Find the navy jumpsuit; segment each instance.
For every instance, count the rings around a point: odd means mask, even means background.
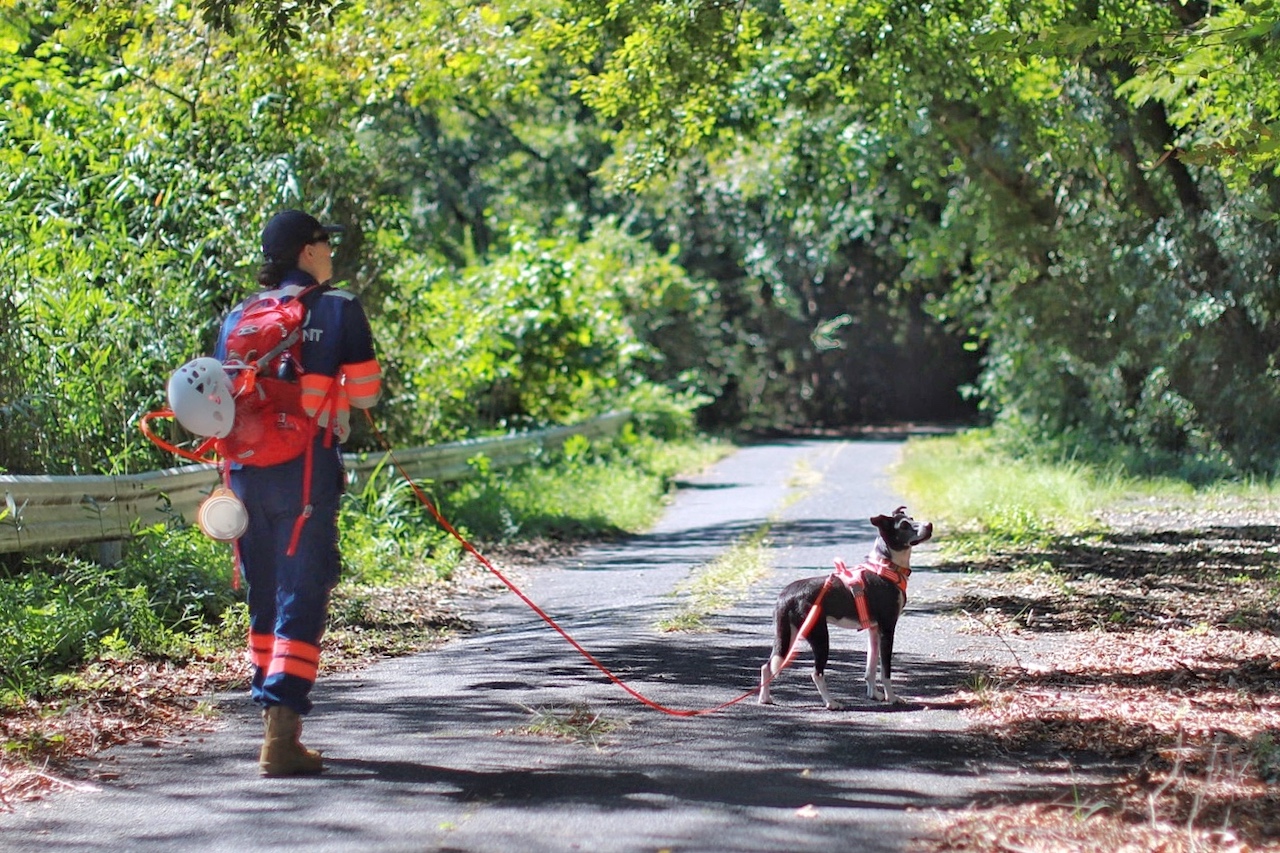
[[[301,526],[293,555],[288,554],[297,519],[303,511],[306,455],[271,467],[234,465],[230,474],[231,487],[247,508],[249,524],[238,544],[239,568],[246,584],[250,617],[249,654],[252,665],[251,697],[261,706],[284,705],[303,715],[312,710],[309,695],[316,679],[329,599],[340,573],[337,518],[345,476],[338,442],[346,438],[350,407],[368,408],[375,404],[381,392],[381,374],[367,317],[358,299],[346,290],[328,289],[305,297],[310,309],[303,330],[301,389],[304,409],[314,416],[333,389],[336,402],[335,416],[322,415],[311,458],[310,515]],[[302,270],[293,269],[271,294],[295,295],[316,281]],[[243,303],[232,310],[222,324],[215,356],[225,358],[227,336],[238,320]]]

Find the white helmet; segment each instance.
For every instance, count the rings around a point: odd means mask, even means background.
[[[220,362],[212,357],[201,357],[187,363],[174,372],[168,384],[168,396],[170,407],[179,423],[194,435],[221,438],[229,434],[234,422],[235,404],[231,380]]]

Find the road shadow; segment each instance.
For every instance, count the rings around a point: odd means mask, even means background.
[[[1280,526],[1255,524],[1236,527],[1212,526],[1194,530],[1163,530],[1052,538],[1038,547],[1008,551],[963,563],[939,561],[934,571],[969,574],[973,579],[970,590],[955,600],[955,610],[998,614],[1021,630],[1045,634],[1089,630],[1116,631],[1190,629],[1200,625],[1215,625],[1241,631],[1259,631],[1280,637],[1280,616],[1272,605],[1270,589],[1275,568],[1274,544],[1280,537]]]

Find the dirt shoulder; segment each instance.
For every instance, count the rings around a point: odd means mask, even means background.
[[[1243,504],[1192,507],[1148,503],[1122,508],[1101,519],[1107,532],[1055,540],[1035,549],[995,555],[940,569],[962,572],[958,610],[971,631],[1000,639],[1011,663],[982,673],[957,698],[972,723],[1006,750],[1056,750],[1070,767],[1104,760],[1116,771],[1115,781],[1099,787],[1076,786],[1068,802],[979,802],[970,812],[946,816],[935,850],[1280,850],[1280,658],[1280,515],[1274,507]]]

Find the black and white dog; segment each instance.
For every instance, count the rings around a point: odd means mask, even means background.
[[[880,532],[866,563],[849,569],[838,560],[833,575],[805,578],[788,584],[779,595],[774,614],[775,632],[771,658],[761,667],[760,704],[771,703],[769,683],[780,670],[815,601],[820,601],[807,638],[814,654],[813,680],[828,710],[840,707],[830,695],[823,676],[830,649],[828,624],[844,628],[867,629],[868,637],[866,665],[867,698],[896,702],[891,680],[894,630],[905,603],[912,547],[931,539],[933,528],[930,522],[918,522],[908,515],[905,507],[899,507],[890,515],[877,515],[869,520]],[[876,690],[877,663],[882,690]]]

